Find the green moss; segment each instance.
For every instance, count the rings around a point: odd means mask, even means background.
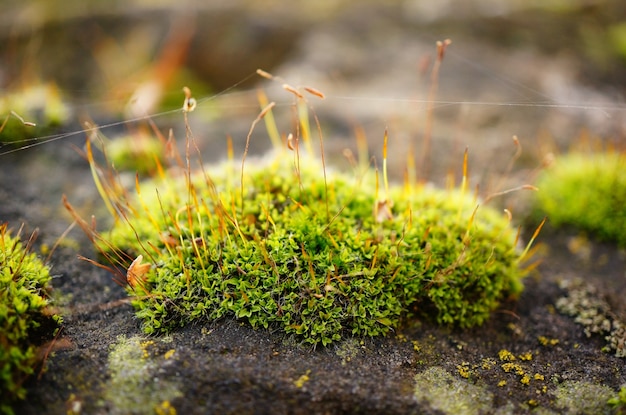
[[[10,402],[19,399],[24,399],[27,393],[22,384],[34,371],[34,367],[38,361],[37,348],[33,343],[47,329],[52,331],[60,321],[60,317],[56,316],[51,317],[47,309],[48,301],[46,292],[50,278],[49,270],[35,254],[29,253],[17,237],[11,236],[6,224],[0,224],[0,412],[11,413]]]
[[[151,258],[152,266],[144,278],[133,278],[130,293],[137,296],[133,303],[147,333],[166,332],[195,320],[206,321],[231,316],[247,321],[252,327],[277,328],[310,343],[326,345],[347,335],[368,336],[382,335],[398,325],[402,316],[428,315],[439,323],[469,327],[483,323],[505,295],[520,293],[522,285],[514,234],[505,215],[484,206],[478,208],[475,198],[459,190],[441,190],[421,186],[414,188],[390,187],[389,198],[394,204],[387,216],[384,203],[376,215],[373,207],[378,204],[374,172],[353,176],[324,170],[319,159],[302,155],[297,159],[285,150],[245,167],[242,195],[239,175],[227,163],[194,178],[191,188],[184,179],[142,184],[141,195],[129,201],[127,221],[119,221],[101,248],[117,247],[133,257]]]
[[[626,233],[622,231],[626,228],[626,155],[615,152],[586,154],[572,153],[557,159],[554,164],[539,177],[537,184],[540,190],[537,195],[537,210],[541,210],[541,215],[547,214],[552,224],[556,226],[572,225],[595,235],[602,240],[615,242],[626,248]]]
[[[170,379],[159,378],[155,372],[158,366],[154,359],[150,354],[149,349],[154,342],[135,337],[130,338],[120,337],[117,343],[113,346],[108,359],[108,366],[110,377],[104,394],[107,404],[112,406],[106,409],[112,414],[137,414],[176,413],[170,403],[170,400],[182,396],[177,384]]]

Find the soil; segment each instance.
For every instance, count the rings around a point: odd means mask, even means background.
[[[609,413],[605,395],[617,392],[626,382],[625,360],[604,349],[607,343],[601,335],[586,336],[582,326],[556,310],[556,301],[569,293],[559,284],[564,280],[582,280],[596,288],[595,297],[606,300],[616,318],[626,322],[626,253],[612,245],[584,239],[583,249],[573,247],[582,237],[574,230],[553,230],[548,224],[539,236],[541,264],[528,275],[522,296],[516,300],[507,300],[482,327],[466,330],[438,326],[428,321],[408,321],[392,335],[382,338],[349,338],[325,348],[311,348],[281,334],[252,329],[240,322],[227,319],[203,325],[191,325],[164,337],[145,337],[123,290],[107,272],[77,258],[78,254],[95,259],[86,236],[74,228],[51,255],[54,297],[64,316],[63,331],[46,350],[45,369],[29,380],[28,398],[14,407],[17,414],[113,413],[328,414],[352,413],[382,414],[491,413]],[[24,235],[38,228],[37,247],[53,246],[71,221],[59,201],[64,193],[85,216],[106,217],[91,178],[88,165],[70,145],[82,146],[84,138],[77,136],[51,144],[0,156],[0,219],[16,229],[24,222]],[[325,36],[336,34],[337,48],[325,52],[341,62],[341,43],[354,41],[353,20],[345,16],[342,24],[328,25],[327,31],[303,31],[290,55],[275,67],[286,76],[298,74],[339,96],[348,91],[373,96],[386,88],[396,96],[410,75],[394,76],[370,68],[366,82],[362,73],[339,62],[323,61],[311,44]],[[463,127],[473,130],[469,139],[478,150],[473,153],[478,178],[485,176],[495,154],[502,154],[501,136],[515,135],[517,127],[526,128],[527,137],[537,136],[542,127],[559,130],[564,115],[547,111],[538,124],[531,123],[541,108],[522,114],[495,115],[489,108],[474,112]],[[356,100],[354,107],[342,112],[338,108],[347,101],[329,99],[329,105],[317,105],[321,122],[329,121],[328,139],[337,150],[350,141],[345,134],[352,118],[375,131],[388,120],[398,131],[407,124],[411,108],[390,113],[370,108]],[[462,155],[464,137],[442,139],[434,146],[431,160],[446,160],[443,167],[433,163],[432,177],[442,177],[454,162],[446,152]],[[453,68],[443,78],[451,85],[468,81],[476,91],[494,81],[495,77],[474,78]],[[316,73],[333,70],[334,63],[345,71],[341,82],[325,83]],[[455,130],[444,121],[459,119],[459,114],[442,112],[437,137]],[[423,376],[433,368],[450,374],[441,390],[436,381]],[[462,41],[469,55],[486,41],[478,38]],[[510,53],[509,67],[520,64],[529,56],[519,51]],[[247,130],[256,110],[241,117],[235,129]],[[199,123],[193,129],[209,128],[205,135],[217,134],[222,126]],[[525,175],[538,158],[529,157],[524,167],[510,176]],[[449,410],[441,398],[468,404],[461,409]],[[483,56],[502,54],[500,45],[491,45]],[[544,54],[531,55],[536,66],[549,61]],[[568,115],[577,122],[566,131],[580,131],[582,118]],[[394,49],[411,37],[390,37]],[[441,93],[461,99],[453,86]],[[391,19],[388,13],[378,20],[384,29]],[[398,56],[393,68],[409,65]],[[542,143],[530,140],[537,153]],[[483,100],[484,89],[471,99]],[[419,49],[421,45],[409,42],[405,47]],[[304,75],[307,63],[316,69]],[[399,143],[394,154],[405,154]],[[583,124],[593,127],[592,117]],[[470,139],[483,133],[483,140]],[[373,139],[372,149],[381,144]],[[620,130],[617,121],[611,131]],[[560,134],[554,141],[565,140]],[[421,390],[436,391],[425,395]]]

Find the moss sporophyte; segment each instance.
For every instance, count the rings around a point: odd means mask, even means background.
[[[347,335],[368,336],[383,335],[399,325],[402,317],[429,316],[439,323],[469,327],[483,323],[504,297],[518,294],[522,290],[520,261],[527,251],[517,250],[517,231],[510,226],[510,216],[479,204],[476,196],[467,191],[466,174],[460,188],[443,190],[414,182],[395,187],[387,184],[385,144],[381,185],[377,169],[355,167],[353,174],[328,169],[322,156],[312,155],[305,101],[300,94],[297,98],[299,137],[279,141],[274,150],[262,158],[246,161],[247,147],[241,164],[236,166],[232,158],[217,166],[204,166],[194,173],[186,166],[185,174],[175,177],[163,168],[159,178],[136,184],[135,195],[114,191],[98,173],[93,175],[109,206],[118,219],[110,232],[97,234],[87,222],[80,221],[104,256],[125,264],[127,289],[146,333],[166,332],[194,321],[210,321],[229,316],[248,322],[253,327],[279,329],[309,343],[326,345]],[[271,115],[271,102],[254,122]]]
[[[6,224],[0,224],[0,413],[12,413],[10,403],[17,399],[25,399],[26,391],[22,384],[35,370],[35,366],[41,361],[38,356],[37,337],[50,336],[61,320],[59,316],[53,315],[48,306],[47,292],[50,276],[48,267],[33,253],[29,252],[35,233],[25,245],[19,240],[20,231],[13,237]]]

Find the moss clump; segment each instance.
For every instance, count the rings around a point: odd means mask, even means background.
[[[537,197],[537,209],[548,215],[554,226],[571,225],[596,235],[599,239],[618,243],[621,247],[626,247],[626,175],[626,155],[616,152],[604,152],[590,154],[572,153],[561,157],[538,178],[537,185],[540,190]]]
[[[70,109],[63,103],[59,90],[55,84],[35,83],[33,86],[1,95],[0,96],[0,143],[15,143],[51,132],[50,128],[61,124],[69,118]]]
[[[402,316],[428,315],[440,323],[469,327],[483,323],[505,295],[519,293],[522,289],[516,238],[506,216],[484,206],[478,208],[475,198],[460,190],[440,190],[421,186],[389,188],[386,202],[380,202],[373,172],[355,177],[325,170],[319,159],[285,152],[274,153],[254,165],[248,164],[241,178],[228,164],[199,175],[189,183],[183,179],[142,185],[141,194],[128,202],[126,220],[118,222],[101,248],[106,251],[114,247],[134,257],[149,258],[152,266],[135,261],[129,269],[129,291],[136,296],[133,303],[147,333],[165,332],[193,321],[205,321],[231,316],[247,321],[252,327],[277,328],[310,343],[327,345],[345,335],[378,336],[399,325]],[[145,190],[151,186],[160,189],[151,195]]]
[[[60,317],[56,316],[50,317],[47,309],[48,303],[46,290],[50,277],[49,270],[35,254],[29,253],[17,237],[12,237],[5,224],[0,224],[0,403],[0,412],[11,413],[10,402],[25,398],[26,392],[22,385],[33,372],[37,361],[37,348],[33,343],[44,328],[50,329],[60,322]]]

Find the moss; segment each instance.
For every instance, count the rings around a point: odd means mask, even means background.
[[[149,351],[155,342],[137,337],[128,338],[120,337],[117,343],[113,346],[108,359],[108,367],[110,378],[104,394],[107,404],[112,406],[107,411],[113,414],[151,414],[155,413],[172,414],[177,413],[171,405],[170,400],[182,396],[177,384],[170,379],[159,378],[156,373],[158,365]]]
[[[355,177],[330,171],[324,172],[320,160],[302,155],[295,160],[288,152],[277,152],[245,170],[243,192],[238,185],[240,177],[227,164],[195,177],[191,186],[184,180],[166,179],[159,183],[142,184],[142,188],[159,188],[152,196],[143,189],[140,196],[130,201],[128,222],[119,222],[101,248],[117,247],[134,257],[152,258],[152,266],[136,262],[132,268],[129,292],[137,297],[133,303],[147,333],[166,332],[195,320],[212,320],[231,315],[255,327],[277,327],[310,343],[327,345],[345,335],[380,336],[399,324],[402,315],[428,315],[441,324],[469,327],[483,323],[505,295],[518,294],[522,288],[515,237],[506,216],[486,207],[477,208],[476,198],[457,189],[441,190],[422,186],[408,190],[404,187],[389,188],[389,202],[380,202],[373,172]]]
[[[41,342],[42,337],[50,336],[61,320],[59,316],[52,315],[48,307],[49,303],[47,290],[50,279],[49,268],[33,253],[29,253],[28,248],[21,243],[18,237],[13,237],[5,224],[0,224],[0,399],[0,412],[11,413],[10,403],[17,399],[25,399],[26,391],[22,385],[27,378],[33,374],[35,366],[38,362],[36,343]]]
[[[147,334],[165,333],[194,321],[205,322],[227,317],[247,321],[252,327],[279,330],[302,342],[325,345],[348,336],[381,336],[413,317],[428,317],[441,324],[466,328],[482,324],[503,299],[517,296],[522,290],[520,262],[527,252],[517,250],[517,234],[510,225],[510,216],[481,205],[476,196],[467,192],[466,166],[462,188],[441,190],[415,183],[389,187],[387,179],[386,134],[383,167],[384,191],[380,191],[378,172],[361,165],[352,175],[328,170],[322,158],[313,156],[306,102],[300,99],[297,104],[302,146],[291,138],[284,149],[279,137],[270,134],[276,150],[255,162],[243,160],[239,171],[231,161],[195,172],[174,153],[179,168],[171,172],[158,169],[159,179],[136,186],[136,195],[119,189],[119,182],[99,172],[87,141],[87,154],[98,189],[109,210],[118,220],[109,234],[98,235],[67,205],[107,259],[116,258],[127,271],[128,291]],[[194,108],[190,90],[185,87],[185,114]],[[271,112],[269,104],[251,126]]]
[[[615,242],[622,247],[626,247],[626,233],[622,231],[626,228],[626,155],[616,152],[604,152],[602,153],[574,153],[562,156],[538,178],[537,185],[540,190],[537,195],[537,203],[536,210],[541,211],[541,215],[547,214],[554,226],[572,225],[605,241]]]
[[[0,95],[0,143],[6,143],[19,142],[31,138],[44,135],[50,132],[50,127],[58,126],[68,120],[70,111],[62,100],[58,87],[54,84],[36,83],[32,86],[21,90],[12,91],[6,94]]]

